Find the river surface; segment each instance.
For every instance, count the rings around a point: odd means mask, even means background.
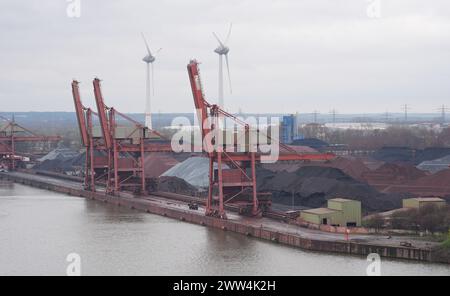
[[[368,263],[365,258],[349,256],[308,252],[263,241],[236,234],[186,223],[159,216],[148,214],[98,202],[37,189],[16,184],[8,186],[0,185],[0,275],[65,275],[68,264],[66,260],[68,254],[77,253],[81,257],[81,275],[365,275]],[[383,259],[381,265],[381,275],[450,275],[450,265],[416,263],[407,261],[394,261]]]

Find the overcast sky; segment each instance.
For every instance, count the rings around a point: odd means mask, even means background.
[[[143,112],[145,96],[145,63],[141,61],[146,51],[139,32],[145,32],[153,49],[162,48],[155,64],[155,96],[151,105],[154,112],[191,112],[193,107],[186,66],[192,57],[201,61],[201,72],[207,98],[212,102],[217,102],[218,55],[212,51],[218,45],[212,35],[212,30],[225,38],[229,23],[233,22],[229,56],[233,86],[233,95],[225,87],[225,103],[229,111],[236,112],[241,108],[243,112],[311,112],[315,109],[325,114],[334,108],[340,113],[400,112],[402,104],[409,104],[412,112],[435,112],[438,106],[444,104],[450,105],[450,0],[425,1],[421,0],[381,0],[381,18],[368,17],[367,8],[372,0],[228,0],[224,1],[196,0],[139,1],[135,0],[81,0],[81,17],[75,18],[67,17],[67,0],[2,0],[0,6],[0,111],[73,111],[70,83],[73,77],[82,82],[81,87],[84,104],[93,106],[92,80],[96,75],[103,80],[102,86],[107,104],[125,112]]]

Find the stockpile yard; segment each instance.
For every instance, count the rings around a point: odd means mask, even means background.
[[[387,158],[393,162],[383,162],[379,159],[351,157],[337,157],[331,161],[322,162],[280,161],[268,164],[262,163],[257,166],[257,185],[258,191],[271,193],[274,207],[281,206],[300,208],[311,208],[324,206],[328,200],[337,197],[349,197],[361,201],[363,209],[367,213],[390,210],[400,207],[403,198],[422,195],[435,195],[447,198],[450,194],[450,169],[442,167],[449,156],[425,162],[437,163],[441,165],[439,170],[420,169],[421,165],[415,166],[407,162],[398,161],[405,158],[405,154],[396,152],[395,156],[391,153]],[[148,187],[149,191],[157,191],[177,193],[192,196],[203,196],[209,185],[209,159],[203,156],[186,153],[150,153],[145,156],[145,174],[149,181]],[[52,151],[41,159],[34,169],[69,174],[79,174],[85,162],[85,153],[81,153],[65,148],[59,148]],[[307,152],[313,152],[317,150],[306,146],[292,146],[296,151]],[[422,153],[427,159],[433,156],[439,156],[447,150],[433,150],[433,153]],[[365,163],[376,163],[371,170]],[[228,165],[224,165],[224,169],[228,169]],[[216,162],[213,169],[217,169]]]
[[[385,163],[376,169],[363,174],[363,179],[369,184],[373,186],[382,192],[389,193],[409,193],[418,196],[440,196],[446,198],[450,197],[450,170],[448,162],[450,158],[450,150],[446,148],[429,148],[421,150],[415,150],[407,148],[397,148],[389,147],[376,152],[374,156],[379,161],[384,160]]]
[[[333,167],[319,166],[302,166],[296,170],[291,172],[286,171],[276,172],[266,169],[262,169],[258,171],[258,190],[272,192],[272,202],[287,205],[295,205],[312,208],[324,206],[328,199],[339,197],[349,197],[361,201],[363,209],[368,212],[379,210],[388,210],[396,208],[400,206],[402,196],[394,194],[385,194],[381,193],[371,186],[363,182],[356,180],[341,170]]]

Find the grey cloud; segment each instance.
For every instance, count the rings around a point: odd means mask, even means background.
[[[174,112],[191,111],[193,107],[185,65],[193,56],[201,61],[202,76],[207,95],[211,101],[215,101],[217,90],[217,56],[213,51],[216,45],[212,31],[225,35],[229,21],[233,21],[234,29],[230,44],[230,60],[234,87],[232,95],[226,93],[226,102],[232,112],[241,109],[250,112],[309,112],[315,109],[327,112],[335,106],[341,112],[383,112],[387,109],[398,112],[401,104],[408,103],[417,111],[430,112],[450,98],[450,5],[449,1],[381,0],[383,18],[375,20],[366,17],[367,0],[315,0],[301,1],[251,0],[243,1],[179,0],[157,1],[82,0],[82,15],[78,20],[66,17],[67,2],[63,0],[30,1],[2,0],[0,12],[0,99],[3,111],[54,110],[72,110],[70,79],[76,78],[82,81],[82,94],[86,103],[92,104],[91,79],[96,76],[103,78],[103,88],[109,104],[125,112],[143,112],[145,87],[143,58],[145,51],[139,33],[145,31],[153,48],[163,47],[156,64],[156,96],[153,103],[153,111]]]

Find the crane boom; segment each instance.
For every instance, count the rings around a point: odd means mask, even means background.
[[[106,148],[109,149],[112,147],[111,134],[108,117],[107,114],[107,109],[108,109],[104,103],[103,94],[102,96],[100,84],[100,80],[101,79],[95,78],[93,82],[95,99],[97,107],[99,120],[104,141]]]
[[[196,108],[197,116],[202,134],[202,138],[204,138],[206,134],[211,130],[206,124],[208,120],[208,108],[210,105],[205,99],[203,93],[198,65],[198,62],[195,60],[191,60],[187,67],[193,95],[195,108]]]
[[[79,82],[75,80],[73,80],[72,85],[72,91],[74,102],[76,112],[77,120],[79,126],[80,134],[82,141],[83,144],[86,148],[89,144],[89,138],[84,111],[85,109],[81,101],[81,97],[79,91]]]

